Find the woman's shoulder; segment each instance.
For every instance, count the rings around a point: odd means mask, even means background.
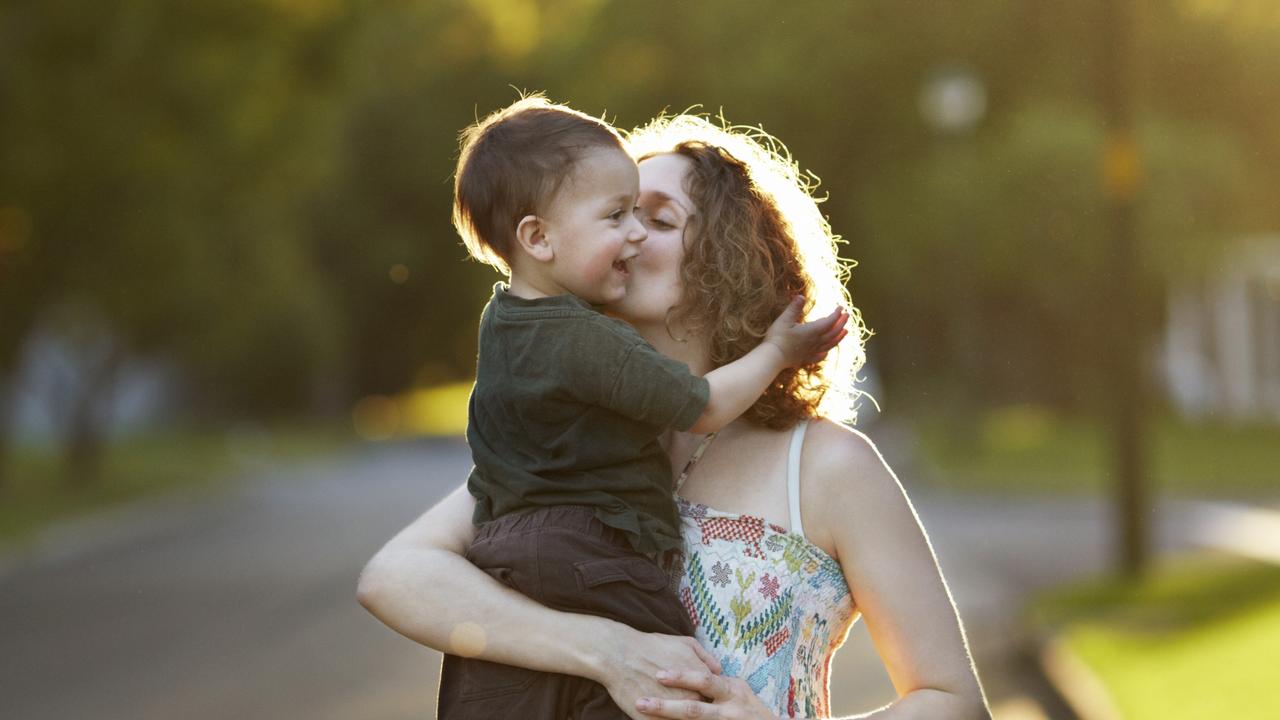
[[[810,421],[806,434],[803,457],[808,468],[804,479],[813,481],[821,485],[833,482],[841,484],[857,483],[859,479],[870,482],[882,482],[885,475],[890,475],[886,463],[872,439],[860,430],[820,417]]]
[[[907,505],[902,487],[872,439],[861,431],[824,418],[819,418],[810,422],[806,435],[802,457],[802,506],[806,519],[806,528],[813,542],[824,548],[838,549],[843,543],[840,534],[868,526],[867,521],[897,514]]]

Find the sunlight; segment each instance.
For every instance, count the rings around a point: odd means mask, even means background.
[[[1223,22],[1236,31],[1245,32],[1280,26],[1280,4],[1272,0],[1185,0],[1182,4],[1187,14],[1207,20]]]
[[[517,60],[525,58],[538,44],[541,39],[542,31],[541,15],[537,4],[531,0],[468,0],[470,4],[478,14],[486,20],[491,30],[490,40],[494,54],[505,60]]]
[[[387,440],[395,436],[401,425],[401,413],[395,400],[381,395],[369,395],[358,401],[352,412],[353,427],[361,438],[371,441],[380,441]]]
[[[429,388],[413,390],[404,395],[400,400],[403,433],[419,435],[462,435],[466,430],[468,401],[473,383],[468,380]]]
[[[828,385],[818,409],[826,417],[839,422],[851,422],[856,416],[856,401],[862,393],[854,386],[858,372],[866,362],[865,343],[872,333],[863,322],[859,308],[853,304],[846,285],[856,261],[840,256],[838,250],[846,241],[833,231],[819,205],[827,198],[816,194],[820,181],[815,175],[800,168],[783,143],[759,127],[729,124],[724,118],[685,113],[677,115],[663,115],[629,133],[626,140],[636,158],[668,152],[679,143],[692,140],[718,147],[749,167],[752,184],[775,203],[791,233],[800,263],[811,283],[806,318],[811,319],[823,315],[839,305],[851,314],[848,334],[821,365],[821,373]]]

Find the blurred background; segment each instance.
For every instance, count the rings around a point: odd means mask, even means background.
[[[1271,0],[1021,0],[816,2],[541,0],[248,0],[234,4],[209,0],[3,0],[0,4],[0,645],[0,715],[7,717],[294,717],[389,718],[430,716],[439,657],[377,625],[353,600],[358,568],[393,533],[466,477],[468,455],[460,435],[474,364],[476,319],[498,275],[468,258],[448,219],[458,130],[530,89],[628,129],[664,110],[698,109],[775,134],[830,195],[823,207],[856,267],[848,286],[873,335],[860,426],[879,444],[917,506],[958,604],[996,717],[1277,717],[1280,697],[1263,685],[1280,659],[1280,142],[1280,4]],[[859,622],[832,677],[837,713],[867,712],[895,697]]]

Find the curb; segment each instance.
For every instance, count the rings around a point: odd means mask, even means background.
[[[356,459],[368,449],[368,444],[352,444],[339,451],[295,459],[241,460],[238,466],[207,482],[175,487],[102,506],[61,518],[22,537],[0,545],[0,583],[23,570],[49,565],[96,550],[117,546],[154,534],[177,529],[192,518],[193,514],[237,492],[243,492],[256,481],[275,476],[282,470],[287,473],[304,473],[315,467],[323,468]],[[435,443],[437,438],[416,438],[410,441],[391,441],[383,446],[411,446],[422,442]]]
[[[1073,650],[1061,632],[1042,631],[1036,641],[1037,658],[1045,677],[1080,720],[1123,720],[1123,716],[1106,686],[1090,666]]]
[[[182,525],[189,520],[190,513],[214,497],[224,494],[229,487],[185,488],[153,496],[135,499],[60,520],[9,546],[0,548],[0,583],[23,571],[50,565],[94,551],[113,547]]]

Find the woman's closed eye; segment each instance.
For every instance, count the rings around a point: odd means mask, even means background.
[[[659,217],[642,213],[642,218],[645,224],[655,227],[662,230],[667,230],[674,229],[678,226],[674,223]]]

